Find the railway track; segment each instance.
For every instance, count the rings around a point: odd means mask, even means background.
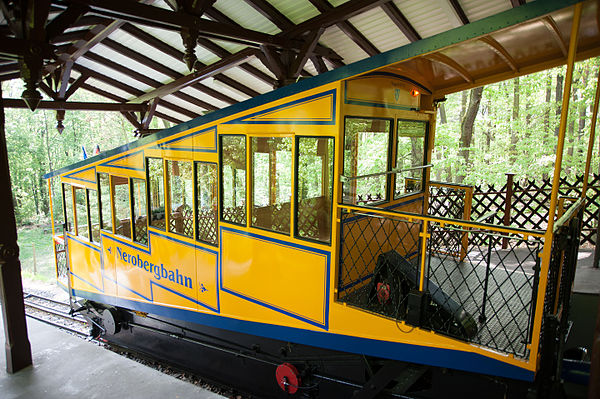
[[[87,322],[82,316],[75,316],[70,313],[70,305],[67,303],[48,298],[38,295],[30,293],[24,293],[24,300],[26,315],[31,318],[81,336],[89,336],[89,330]]]

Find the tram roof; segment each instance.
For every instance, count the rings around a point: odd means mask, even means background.
[[[400,75],[419,82],[429,90],[438,99],[447,94],[524,75],[564,64],[566,60],[574,9],[573,5],[580,2],[575,0],[538,0],[513,8],[508,5],[500,6],[497,1],[463,0],[470,15],[482,17],[474,21],[354,62],[280,88],[214,111],[79,162],[46,174],[43,178],[49,178],[157,140],[200,125],[206,124],[241,111],[332,82],[371,72],[378,71]],[[600,55],[600,6],[597,0],[586,0],[583,5],[577,60]],[[486,16],[485,11],[475,12],[483,3],[496,13]]]

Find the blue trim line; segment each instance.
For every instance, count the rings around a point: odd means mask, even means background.
[[[85,279],[79,276],[71,271],[70,274],[77,278],[86,284],[101,292],[104,292],[104,290],[98,287]],[[68,289],[67,290],[68,292]]]
[[[77,290],[73,290],[74,295],[103,303],[170,318],[239,332],[283,341],[287,341],[335,350],[403,361],[461,370],[527,381],[534,381],[535,374],[531,371],[484,356],[480,354],[455,350],[376,340],[321,331],[315,331],[242,320],[194,311],[123,299]]]
[[[213,127],[190,133],[180,137],[175,138],[165,142],[157,144],[156,148],[164,150],[177,151],[201,152],[208,153],[217,153],[217,127],[213,125]],[[197,135],[201,135],[211,131],[213,129],[214,139],[214,148],[205,147],[207,148],[182,147],[170,147],[169,145],[185,139],[192,138]]]
[[[222,226],[220,226],[220,233],[221,251],[219,259],[220,289],[223,291],[245,300],[286,315],[314,326],[328,330],[329,328],[329,302],[330,284],[329,280],[330,272],[330,252],[323,250],[281,240],[253,233]],[[227,231],[236,234],[274,243],[281,246],[295,248],[307,252],[315,253],[326,257],[325,279],[323,313],[323,322],[317,321],[283,308],[255,298],[240,293],[224,286],[222,271],[222,263],[223,231]]]
[[[97,287],[93,284],[81,277],[74,274],[78,279],[104,293],[104,279],[108,280],[120,287],[136,295],[145,300],[152,302],[154,301],[153,286],[157,286],[163,289],[216,313],[220,313],[219,279],[218,262],[219,255],[217,251],[197,245],[183,241],[149,230],[148,233],[149,243],[148,250],[144,247],[138,247],[117,237],[111,236],[101,230],[101,240],[105,238],[112,240],[122,245],[147,254],[151,256],[151,245],[150,234],[155,235],[193,248],[202,251],[215,255],[217,258],[215,266],[215,286],[216,290],[217,308],[206,303],[176,291],[161,284],[156,282],[150,276],[148,280],[150,287],[150,298],[132,289],[105,275],[104,264],[104,256],[100,253],[101,266],[102,288]],[[89,245],[88,243],[77,240],[68,235],[67,238],[86,246],[98,252],[102,252],[100,248]]]
[[[336,125],[336,112],[335,112],[337,93],[336,89],[330,90],[305,97],[286,103],[240,117],[224,123],[225,124],[289,124],[312,125]],[[301,104],[303,105],[332,95],[330,115],[332,115],[326,120],[321,120],[312,118],[283,120],[284,119],[275,119],[271,120],[267,119],[253,120],[251,119],[255,117],[294,107]]]
[[[120,153],[153,143],[157,140],[185,131],[198,126],[208,124],[228,116],[256,107],[305,91],[370,71],[420,55],[438,50],[476,37],[483,36],[498,30],[540,17],[557,10],[568,7],[584,0],[546,0],[532,2],[462,26],[353,63],[272,91],[208,114],[169,128],[71,165],[49,172],[42,177],[46,179],[69,171],[113,156]]]
[[[96,171],[95,173],[96,166],[90,166],[90,167],[75,171],[64,176],[66,178],[83,182],[87,183],[96,184],[96,180],[90,180],[74,177],[72,176],[82,173],[91,169],[94,169],[94,176],[96,176]]]
[[[89,248],[95,251],[99,252],[101,251],[99,246],[97,246],[91,242],[87,241],[82,241],[79,237],[72,235],[70,234],[72,233],[67,233],[67,239],[69,239],[72,241],[76,242]]]
[[[115,158],[100,164],[99,166],[109,167],[123,169],[127,170],[140,171],[144,172],[145,170],[143,167],[141,168],[132,167],[112,164],[113,162],[126,158],[132,157],[138,154],[142,153],[142,158],[143,156],[143,150],[142,150],[126,154],[122,156]]]

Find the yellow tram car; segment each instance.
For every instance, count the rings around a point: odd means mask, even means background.
[[[110,306],[273,339],[375,357],[533,382],[541,367],[542,320],[553,305],[559,306],[560,277],[567,272],[552,263],[565,254],[552,246],[562,230],[530,231],[471,219],[462,206],[459,216],[437,216],[428,213],[431,194],[437,186],[469,196],[468,188],[431,182],[429,173],[435,136],[436,102],[446,94],[464,88],[448,73],[443,78],[455,86],[433,87],[431,71],[421,73],[418,56],[436,51],[473,51],[474,42],[464,40],[494,33],[495,40],[509,47],[516,31],[544,29],[538,20],[552,11],[568,32],[575,11],[553,3],[528,5],[520,24],[501,26],[482,20],[440,38],[427,39],[364,61],[300,82],[160,132],[46,175],[54,197],[54,244],[59,282],[75,296]],[[478,249],[489,248],[498,237],[504,237],[517,255],[513,264]],[[587,57],[598,53],[598,29],[588,26],[579,43]],[[549,68],[565,59],[531,63],[522,73]],[[485,72],[491,81],[505,79],[507,74],[489,67]],[[597,2],[585,2],[583,15],[595,19]],[[570,224],[573,210],[555,226]]]

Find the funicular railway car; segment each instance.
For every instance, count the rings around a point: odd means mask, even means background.
[[[449,93],[566,63],[567,58],[545,22],[551,20],[561,38],[579,36],[577,52],[569,52],[568,62],[600,54],[598,1],[588,1],[567,7],[565,2],[534,2],[507,12],[289,86],[155,134],[46,175],[53,195],[54,239],[58,281],[79,300],[80,309],[109,341],[158,356],[260,396],[359,397],[435,397],[482,392],[491,397],[546,395],[557,376],[575,263],[578,215],[585,202],[579,198],[559,219],[555,218],[557,184],[547,231],[526,230],[503,225],[494,217],[472,221],[461,201],[458,214],[430,215],[432,193],[443,188],[469,196],[461,186],[431,182],[429,173],[435,136],[436,103]],[[507,250],[496,249],[495,241],[506,240]],[[464,67],[451,62],[462,54]]]

